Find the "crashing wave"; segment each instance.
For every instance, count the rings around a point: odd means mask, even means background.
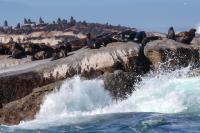
[[[171,72],[163,72],[152,74],[142,78],[141,82],[137,84],[135,92],[125,100],[121,101],[113,101],[108,91],[104,89],[104,85],[102,80],[83,80],[79,77],[75,77],[69,80],[66,80],[60,88],[61,89],[57,90],[46,96],[40,110],[37,114],[34,120],[26,122],[22,122],[16,127],[25,128],[45,128],[51,126],[56,126],[79,122],[88,120],[89,116],[101,115],[106,114],[114,113],[135,112],[151,112],[164,113],[199,112],[200,108],[200,77],[188,77],[189,67],[184,69],[178,70]]]
[[[197,29],[197,33],[200,34],[200,26],[198,26]]]

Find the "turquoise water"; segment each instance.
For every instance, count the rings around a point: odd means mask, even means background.
[[[184,69],[178,70],[171,72],[161,72],[150,74],[142,78],[142,81],[136,85],[136,91],[125,100],[121,101],[113,101],[108,91],[105,90],[103,81],[99,80],[82,80],[79,76],[65,81],[59,90],[53,92],[45,97],[39,112],[35,115],[35,120],[22,122],[18,125],[12,126],[0,126],[0,132],[68,132],[114,132],[137,132],[141,133],[146,132],[196,132],[200,131],[200,125],[199,127],[200,117],[200,77],[188,76],[190,71],[188,67]]]

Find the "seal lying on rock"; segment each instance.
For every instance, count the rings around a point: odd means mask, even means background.
[[[125,41],[133,41],[137,33],[136,31],[130,30],[126,30],[128,31],[124,31],[120,34],[122,34],[122,40]]]
[[[68,52],[72,52],[72,45],[69,43],[67,43],[64,45],[67,51]]]
[[[84,43],[86,47],[87,45],[88,48],[95,49],[95,43],[93,38],[92,38],[90,33],[89,32],[86,36],[86,39]]]
[[[32,60],[34,61],[35,60],[40,60],[49,58],[53,56],[54,50],[52,47],[41,44],[42,45],[34,45],[36,44],[32,45],[32,47],[31,47],[29,52],[30,52],[32,56]]]
[[[146,37],[142,40],[141,44],[143,45],[141,46],[144,46],[148,43],[152,41],[159,40],[161,40],[163,38],[159,36],[152,36],[150,37]]]
[[[54,52],[52,60],[56,60],[67,56],[68,51],[67,47],[64,46],[60,46],[55,49],[55,54]]]
[[[141,32],[137,32],[135,36],[134,41],[138,43],[141,43],[144,38],[146,38],[146,33],[143,31],[139,31]]]
[[[40,51],[41,51],[40,46],[41,45],[35,44],[29,44],[25,46],[25,51],[27,55],[33,55]]]
[[[45,51],[41,51],[36,53],[32,56],[32,61],[37,60],[39,60],[46,59],[46,55]]]
[[[113,35],[113,39],[117,40],[118,42],[122,42],[133,41],[137,33],[135,30],[126,30],[121,32],[117,34],[115,34]]]
[[[195,37],[196,29],[190,29],[190,30],[188,33],[187,31],[178,33],[176,36],[176,40],[179,42],[183,43],[190,44],[194,37]]]
[[[12,46],[11,50],[12,48],[11,53],[12,53],[10,57],[18,59],[20,59],[26,56],[25,51],[25,50],[22,46],[17,43],[16,43]]]
[[[175,32],[173,27],[170,27],[168,31],[167,38],[169,39],[176,40],[176,37]]]
[[[105,34],[98,36],[94,39],[94,44],[95,48],[100,48],[102,46],[108,46],[106,45],[113,42],[117,42],[118,40],[114,38],[115,33],[110,33],[112,34]]]
[[[0,54],[3,55],[7,55],[11,54],[11,47],[13,47],[9,44],[1,44],[0,47]]]

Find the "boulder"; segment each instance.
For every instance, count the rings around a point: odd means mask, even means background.
[[[169,69],[173,69],[183,67],[185,67],[189,65],[197,65],[199,61],[199,54],[198,50],[194,49],[192,46],[177,42],[173,40],[167,39],[161,39],[163,40],[159,40],[148,43],[144,49],[144,55],[151,61],[153,68],[157,70],[161,68]]]
[[[134,90],[134,86],[137,81],[140,80],[139,76],[137,76],[137,74],[133,72],[125,72],[121,70],[117,70],[113,73],[106,73],[98,78],[103,79],[105,86],[106,89],[109,90],[109,91],[113,98],[117,100],[120,99],[124,99],[131,95]]]
[[[196,37],[196,39],[195,37],[191,43],[191,45],[190,45],[193,49],[198,50],[199,54],[200,52],[200,37]]]
[[[60,84],[61,86],[62,81],[57,81],[57,82],[41,87],[35,88],[32,93],[31,93],[23,98],[20,99],[9,103],[4,105],[2,109],[0,107],[0,124],[4,124],[8,125],[19,124],[19,122],[23,120],[23,121],[28,120],[34,119],[34,117],[39,110],[43,100],[44,96],[55,89],[55,88],[59,88]]]

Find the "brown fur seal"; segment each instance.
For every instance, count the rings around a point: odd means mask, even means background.
[[[1,44],[0,47],[0,54],[3,55],[7,55],[11,54],[11,50],[12,46],[9,44]]]
[[[107,44],[114,42],[115,42],[119,41],[115,38],[114,37],[115,33],[110,33],[112,34],[106,34],[98,36],[94,39],[94,42],[95,48],[100,48],[102,46],[107,46]]]
[[[54,52],[52,60],[56,60],[67,56],[68,51],[67,47],[64,46],[60,46],[55,49],[55,54]]]
[[[38,52],[33,55],[32,56],[32,61],[37,60],[42,60],[47,58],[46,52],[45,51],[42,51]]]
[[[33,55],[40,51],[41,51],[40,45],[38,44],[27,44],[25,47],[25,51],[27,55]]]
[[[12,46],[11,54],[12,53],[10,57],[17,59],[20,59],[26,56],[25,51],[25,50],[20,44],[16,43]]]
[[[26,52],[30,54],[31,56],[32,54],[32,60],[40,60],[50,58],[52,57],[54,53],[54,49],[52,47],[44,45],[45,44],[33,44],[31,45],[30,45]]]
[[[194,37],[195,37],[196,29],[190,29],[190,31],[189,32],[185,31],[186,32],[181,32],[176,35],[177,41],[183,43],[190,44]]]

